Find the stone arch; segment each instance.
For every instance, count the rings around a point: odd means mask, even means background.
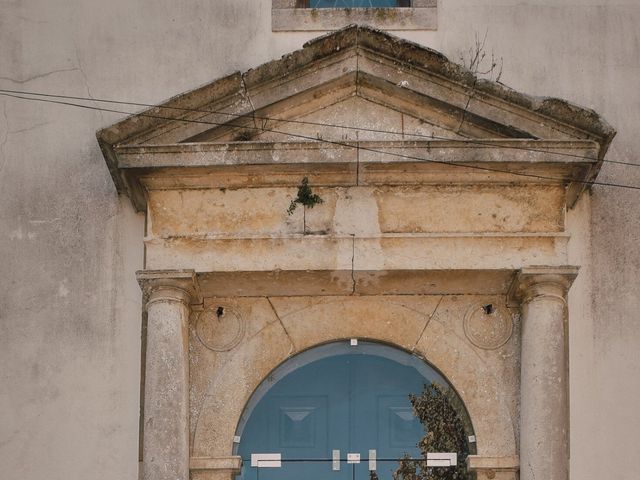
[[[451,320],[440,317],[430,322],[429,335],[423,337],[415,349],[420,355],[438,368],[443,375],[453,385],[464,402],[473,423],[477,441],[477,454],[481,456],[498,457],[517,455],[517,419],[516,408],[519,391],[518,378],[518,362],[513,362],[516,368],[511,372],[504,372],[512,366],[503,365],[505,359],[495,358],[504,354],[508,360],[518,353],[511,345],[499,353],[482,351],[469,342],[462,332],[448,330],[447,325]]]
[[[408,395],[420,393],[425,383],[436,383],[451,395],[452,404],[464,429],[461,440],[475,453],[475,443],[468,443],[467,436],[475,435],[467,410],[454,388],[438,370],[422,358],[407,350],[380,341],[341,339],[309,348],[285,360],[266,378],[252,394],[240,418],[236,433],[241,440],[234,452],[246,459],[251,451],[269,452],[281,442],[284,449],[288,443],[301,440],[276,440],[270,435],[262,436],[266,428],[263,420],[277,418],[281,408],[293,408],[292,412],[321,412],[317,418],[323,426],[330,423],[332,406],[354,403],[346,417],[334,412],[341,420],[333,423],[333,429],[326,430],[327,440],[335,448],[350,437],[341,427],[347,425],[360,431],[349,448],[364,449],[362,442],[370,442],[372,425],[389,425],[389,415],[409,406]],[[396,445],[398,434],[402,435],[402,428],[393,434],[385,429],[377,430],[377,447],[379,457],[410,455],[421,455],[417,449],[410,454],[407,448],[416,447],[418,440],[424,433],[421,425],[413,434],[413,439],[404,441],[404,446]],[[316,445],[312,427],[307,438],[297,448],[323,449],[322,442]],[[282,425],[277,419],[270,426],[279,432]],[[294,450],[285,455],[315,455],[308,451],[304,454]],[[273,406],[283,398],[287,398],[284,404]],[[380,406],[379,402],[390,402],[390,396],[396,397],[393,401]],[[329,396],[337,403],[331,405]]]
[[[468,410],[476,433],[478,455],[513,455],[516,451],[516,433],[513,420],[513,413],[508,400],[517,395],[516,385],[495,373],[497,364],[504,360],[504,351],[489,352],[481,351],[466,339],[462,330],[460,309],[446,307],[449,301],[437,296],[421,296],[355,297],[271,298],[275,317],[273,321],[240,344],[226,362],[218,368],[202,405],[195,429],[192,448],[192,457],[225,457],[233,453],[233,438],[242,414],[253,393],[269,374],[293,355],[322,344],[353,338],[365,339],[390,345],[418,356],[438,370],[454,387]],[[510,351],[514,349],[513,340],[502,347]],[[438,305],[442,313],[433,315]]]

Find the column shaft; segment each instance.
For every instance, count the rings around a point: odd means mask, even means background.
[[[148,317],[145,386],[143,457],[144,480],[189,480],[189,425],[188,396],[189,376],[188,341],[189,293],[177,287],[156,287],[151,293],[147,306]]]
[[[564,315],[565,310],[564,293],[561,285],[535,285],[530,299],[525,300],[522,309],[523,316],[521,354],[521,417],[520,468],[522,480],[568,480],[568,388],[567,381]]]

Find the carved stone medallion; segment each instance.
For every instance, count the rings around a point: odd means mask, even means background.
[[[471,343],[480,348],[489,350],[498,348],[504,345],[510,338],[513,332],[513,322],[511,314],[506,308],[489,303],[485,304],[473,304],[465,316],[463,325],[465,334]]]
[[[199,315],[196,324],[196,333],[199,340],[208,348],[213,351],[229,351],[239,344],[244,334],[245,328],[245,323],[242,317],[235,311],[227,307],[217,306],[205,308]]]

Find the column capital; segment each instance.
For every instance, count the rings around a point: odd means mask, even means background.
[[[508,305],[511,307],[518,307],[540,297],[547,297],[556,298],[564,302],[566,301],[566,295],[578,273],[579,267],[575,266],[536,266],[521,268],[517,273],[509,289],[507,296]]]
[[[147,305],[151,302],[158,301],[179,301],[188,305],[200,302],[200,291],[195,270],[142,270],[135,273],[136,277],[143,292],[144,304]]]

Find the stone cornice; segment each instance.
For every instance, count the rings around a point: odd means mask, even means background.
[[[510,140],[472,141],[367,141],[330,144],[315,142],[239,142],[228,144],[190,144],[123,146],[114,149],[119,159],[119,173],[127,178],[131,196],[140,210],[144,208],[144,189],[165,188],[223,188],[297,186],[303,176],[309,176],[316,185],[329,186],[381,185],[476,184],[552,183],[569,185],[566,202],[570,207],[582,189],[581,179],[587,179],[598,160],[598,146],[594,141],[540,140]]]
[[[499,83],[478,79],[467,69],[450,61],[439,52],[369,27],[353,25],[314,39],[304,44],[303,48],[243,73],[236,72],[197,89],[174,97],[158,106],[128,118],[98,132],[98,139],[109,145],[127,143],[127,139],[174,119],[183,118],[187,115],[183,109],[199,109],[213,101],[230,101],[242,95],[244,89],[249,88],[296,74],[298,70],[304,69],[317,62],[357,49],[392,58],[397,68],[404,65],[411,70],[421,70],[464,87],[472,87],[481,93],[513,106],[585,131],[608,141],[615,135],[615,130],[594,111],[573,105],[562,99],[533,97],[516,91]],[[352,55],[357,55],[356,51],[351,51]]]
[[[355,162],[358,152],[362,163],[409,163],[420,161],[408,157],[424,158],[429,163],[437,162],[445,166],[455,163],[542,164],[591,164],[597,162],[598,146],[594,141],[584,140],[475,139],[469,140],[393,141],[327,141],[247,142],[215,143],[185,143],[162,145],[124,145],[114,148],[120,159],[120,168],[127,169],[144,168],[181,167],[232,166],[251,164],[267,167],[285,164],[341,163]]]

